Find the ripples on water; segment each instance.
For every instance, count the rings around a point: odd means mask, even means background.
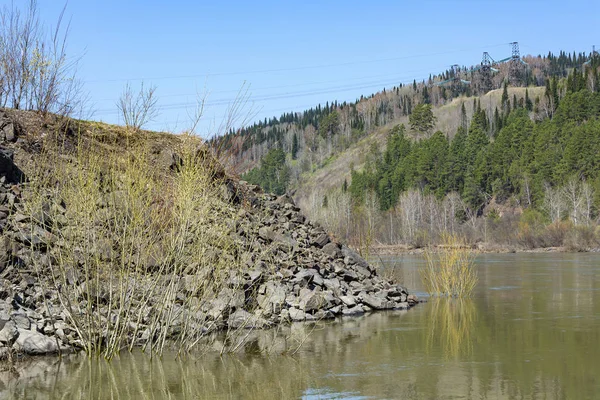
[[[434,299],[407,312],[385,312],[348,320],[284,328],[279,336],[276,331],[252,333],[249,345],[239,354],[223,357],[211,353],[179,359],[175,354],[166,354],[161,361],[140,353],[126,354],[110,363],[69,356],[60,361],[54,358],[34,360],[19,367],[18,376],[0,372],[0,398],[51,399],[197,399],[573,399],[600,399],[600,254],[508,254],[483,256],[478,259],[479,285],[473,300]],[[417,293],[421,289],[416,267],[420,261],[417,257],[402,257],[389,262],[400,266],[397,272],[408,287]],[[309,331],[311,335],[294,355],[290,355]]]

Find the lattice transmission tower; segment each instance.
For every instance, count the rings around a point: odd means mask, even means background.
[[[524,74],[524,68],[527,64],[521,58],[520,53],[519,46],[518,42],[511,42],[510,44],[512,48],[512,54],[510,58],[509,65],[509,83],[513,86],[518,86],[522,83]]]

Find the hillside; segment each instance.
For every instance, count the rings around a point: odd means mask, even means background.
[[[500,64],[485,88],[482,69],[454,69],[423,82],[400,86],[358,99],[355,103],[330,103],[299,113],[286,114],[257,124],[212,142],[228,150],[230,165],[245,173],[242,178],[276,193],[292,191],[297,202],[310,217],[323,223],[332,233],[358,247],[368,243],[421,245],[439,240],[445,230],[459,231],[473,243],[491,242],[503,248],[553,246],[587,249],[597,246],[595,230],[599,193],[597,163],[591,155],[597,149],[595,120],[600,60],[595,56],[572,56],[562,52],[559,56],[526,57],[518,64]],[[563,151],[582,147],[579,143],[587,143],[584,153],[589,164],[563,157]],[[490,234],[485,217],[493,214],[494,228]],[[523,213],[534,221],[518,227]],[[582,220],[590,233],[579,232]],[[415,204],[429,204],[426,212]],[[559,233],[545,232],[548,226]],[[520,163],[508,161],[509,154]]]
[[[385,149],[388,134],[393,127],[400,124],[409,125],[409,117],[402,117],[376,129],[367,137],[352,145],[348,148],[330,157],[324,165],[311,173],[302,174],[298,182],[291,188],[296,191],[294,197],[302,209],[311,209],[310,198],[317,198],[320,202],[324,195],[335,188],[341,188],[344,181],[351,182],[351,165],[357,172],[362,170],[370,149],[375,144],[381,152]],[[468,118],[472,118],[474,111],[473,102],[478,101],[488,110],[495,110],[501,102],[502,90],[498,89],[489,92],[481,97],[460,97],[447,104],[433,109],[433,113],[436,119],[433,131],[447,132],[449,137],[453,137],[460,124],[461,106],[465,106]],[[526,88],[508,88],[509,97],[524,98]],[[533,98],[543,95],[544,88],[539,87],[527,88]]]
[[[303,112],[287,113],[255,123],[211,140],[214,147],[227,152],[231,166],[240,174],[257,166],[269,149],[280,147],[294,160],[298,159],[300,164],[311,164],[298,167],[302,172],[317,167],[330,155],[336,153],[377,130],[379,126],[401,122],[411,114],[414,107],[419,104],[431,104],[435,109],[451,103],[458,98],[480,97],[491,91],[502,90],[505,82],[510,88],[535,88],[547,86],[553,78],[562,79],[574,69],[581,69],[591,62],[591,55],[560,52],[557,56],[551,53],[546,56],[525,56],[515,64],[511,61],[492,65],[494,70],[485,69],[483,65],[450,69],[420,82],[415,81],[411,84],[400,84],[390,89],[362,96],[354,102],[339,103],[335,101],[320,104]],[[546,109],[545,96],[532,93],[529,98],[532,103],[539,97],[540,105]],[[438,127],[443,131],[451,134],[458,124]],[[468,84],[461,83],[460,79],[467,79]],[[491,107],[496,107],[499,102],[495,102]]]

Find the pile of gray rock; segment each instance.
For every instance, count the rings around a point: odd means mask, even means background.
[[[58,352],[62,343],[54,337],[47,334],[46,324],[44,316],[40,313],[44,295],[37,279],[33,277],[27,267],[19,257],[26,245],[25,240],[17,241],[11,239],[17,237],[24,238],[10,231],[11,223],[14,218],[20,202],[20,186],[14,182],[22,176],[20,170],[12,163],[12,151],[5,148],[0,147],[0,360],[7,357],[12,353],[38,355]]]
[[[13,163],[14,151],[6,146],[0,146],[0,177],[3,184],[6,182],[11,183],[18,183],[23,179],[23,175],[20,169]],[[4,111],[0,110],[0,142],[4,145],[12,145],[17,139],[17,130],[16,126]]]
[[[261,276],[257,293],[258,309],[254,312],[269,322],[305,321],[359,314],[375,310],[406,309],[416,303],[416,297],[409,295],[405,288],[378,276],[376,270],[354,251],[348,247],[333,241],[323,228],[306,220],[291,198],[285,195],[278,197],[268,194],[259,194],[252,198],[253,206],[250,211],[242,210],[243,222],[236,232],[239,236],[247,240],[258,237],[257,248],[271,248],[272,252],[256,251],[257,257],[249,268],[247,286],[257,284],[251,280]],[[249,186],[250,191],[257,191],[256,187]]]
[[[229,179],[223,185],[223,196],[239,213],[231,232],[233,241],[250,254],[244,267],[199,312],[190,308],[199,277],[194,275],[178,276],[177,306],[182,317],[174,319],[167,328],[174,338],[186,322],[181,319],[192,318],[198,321],[194,328],[206,329],[207,320],[214,329],[262,328],[298,321],[310,321],[356,315],[377,310],[407,309],[417,303],[417,298],[400,285],[378,276],[377,271],[353,250],[334,241],[323,228],[306,219],[290,197],[264,194],[258,187]],[[49,265],[55,262],[44,245],[55,239],[54,233],[42,222],[36,223],[26,216],[22,209],[21,185],[17,183],[23,176],[13,161],[11,151],[0,145],[0,359],[16,354],[38,355],[78,349],[81,344],[56,287],[49,276],[40,273],[33,265]],[[142,319],[132,331],[139,343],[149,339],[148,321]],[[4,141],[13,140],[8,125],[0,114],[0,123]],[[71,278],[85,292],[87,284],[76,273]]]

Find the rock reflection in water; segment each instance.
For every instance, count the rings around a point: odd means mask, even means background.
[[[167,398],[188,399],[236,398],[258,399],[273,398],[297,398],[307,384],[302,365],[295,361],[290,357],[277,357],[277,367],[270,358],[257,356],[226,356],[222,358],[217,355],[204,355],[199,363],[190,358],[179,359],[173,354],[169,354],[160,359],[151,359],[147,354],[134,353],[122,356],[110,362],[102,360],[91,361],[81,357],[68,357],[61,362],[35,369],[40,373],[36,376],[21,377],[5,385],[3,394],[9,399],[159,399]],[[265,398],[265,393],[271,394]]]
[[[389,318],[395,318],[408,312],[400,310],[338,321],[329,321],[311,324],[300,323],[274,330],[248,332],[247,342],[237,354],[220,357],[216,351],[179,357],[174,353],[166,354],[161,360],[139,352],[123,354],[110,362],[102,360],[89,360],[84,357],[75,355],[63,357],[62,361],[54,358],[39,359],[19,365],[17,373],[0,372],[0,393],[12,399],[144,399],[180,398],[187,399],[237,398],[252,399],[324,398],[323,391],[316,390],[313,395],[307,388],[319,386],[318,379],[310,373],[315,364],[321,364],[329,357],[336,358],[335,364],[353,361],[354,343],[367,342],[382,328],[389,324]],[[214,347],[219,350],[219,340]]]

